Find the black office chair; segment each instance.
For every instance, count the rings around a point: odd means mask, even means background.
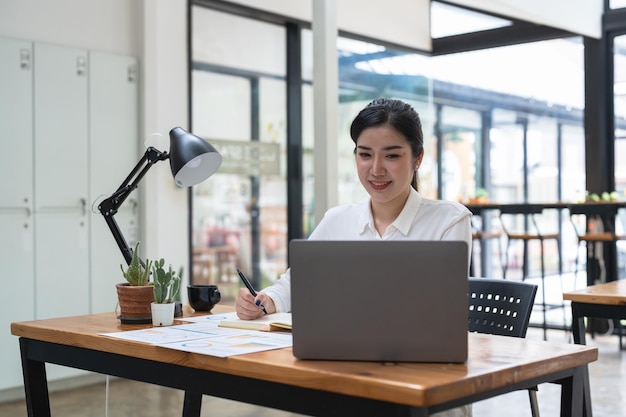
[[[537,289],[537,285],[528,283],[484,278],[469,278],[469,290],[468,294],[469,302],[469,331],[473,332],[524,338],[526,335]],[[528,388],[532,417],[539,417],[539,410],[536,393],[538,387]]]

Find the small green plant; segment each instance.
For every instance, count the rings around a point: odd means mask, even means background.
[[[181,283],[181,277],[173,270],[170,264],[167,273],[164,268],[165,261],[162,257],[159,261],[154,261],[152,268],[154,287],[154,292],[155,302],[161,304],[174,302],[179,292]]]
[[[144,286],[149,285],[149,277],[151,265],[151,261],[146,260],[145,268],[141,263],[138,254],[138,250],[140,242],[138,241],[133,252],[131,262],[126,271],[124,270],[124,266],[120,263],[120,267],[125,278],[131,286]]]
[[[484,188],[478,187],[480,188],[476,188],[475,195],[476,198],[484,197],[488,197],[488,193],[486,189]]]

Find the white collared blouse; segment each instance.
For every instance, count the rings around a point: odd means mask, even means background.
[[[387,228],[382,236],[377,232],[374,223],[369,199],[357,204],[339,206],[329,209],[310,236],[309,240],[461,240],[467,242],[469,254],[471,257],[471,228],[470,221],[471,213],[466,207],[459,203],[442,200],[433,200],[424,198],[411,187],[411,191],[403,209],[399,215]],[[273,299],[277,312],[291,312],[290,277],[289,268],[274,284],[262,290]]]

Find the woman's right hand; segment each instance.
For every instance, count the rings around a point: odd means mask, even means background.
[[[276,308],[271,297],[262,292],[257,293],[256,297],[252,296],[252,295],[247,288],[240,288],[235,303],[236,312],[239,319],[250,320],[261,317],[266,314],[264,313],[263,308],[270,314],[276,312]]]

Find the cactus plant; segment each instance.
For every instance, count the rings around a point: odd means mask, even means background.
[[[167,273],[164,268],[165,261],[162,257],[159,261],[154,261],[152,268],[154,288],[154,294],[155,302],[161,304],[174,302],[179,292],[181,283],[181,277],[173,270],[170,264]]]
[[[120,263],[120,267],[124,276],[128,282],[132,286],[144,286],[149,285],[149,277],[151,265],[151,261],[146,258],[145,267],[141,263],[138,254],[138,250],[140,242],[138,241],[133,252],[131,262],[126,271],[124,269],[123,265]]]

